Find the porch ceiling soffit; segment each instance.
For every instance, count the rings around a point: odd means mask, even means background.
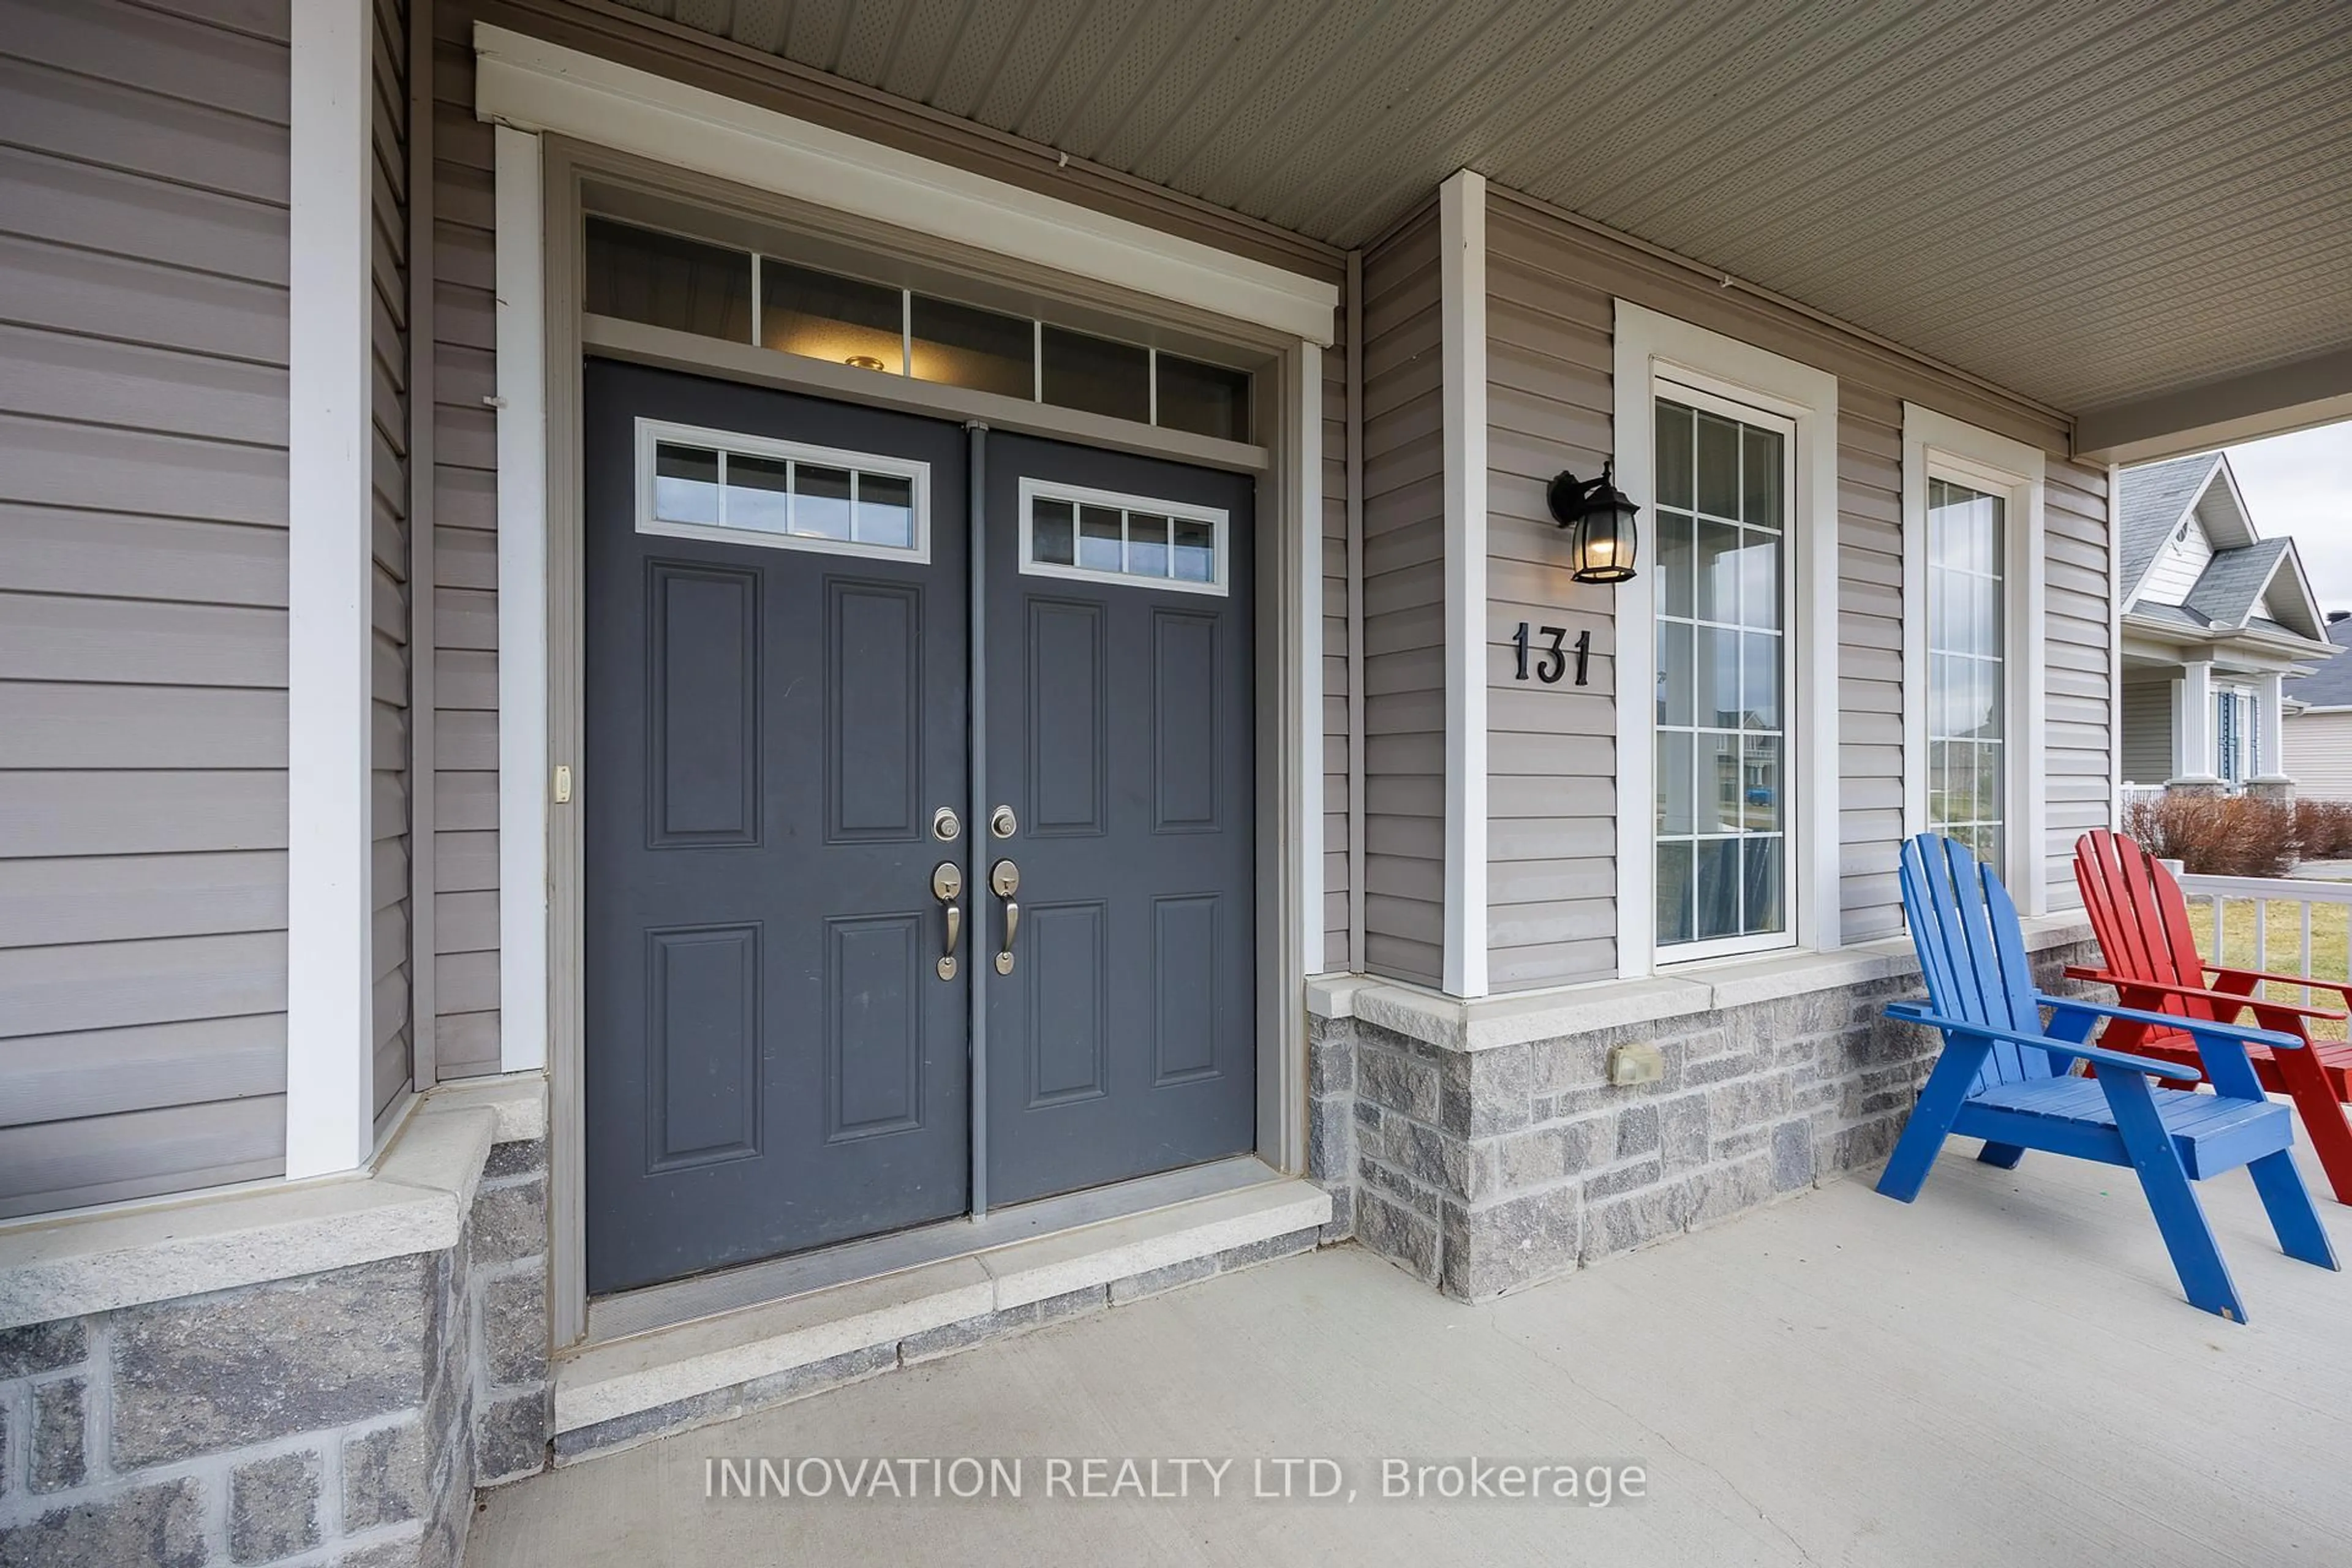
[[[2238,440],[2352,394],[2352,159],[2343,158],[2341,127],[2352,115],[2352,8],[2316,0],[2081,0],[1820,6],[1799,0],[953,0],[799,6],[638,0],[515,0],[533,8],[642,14],[644,31],[711,37],[740,57],[782,58],[1344,248],[1375,236],[1459,167],[1795,300],[2054,407],[2092,411],[2081,446],[2117,460],[2188,449],[2179,433],[2227,416]]]

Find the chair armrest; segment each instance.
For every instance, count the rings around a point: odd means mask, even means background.
[[[2304,1047],[2305,1042],[2300,1037],[2280,1032],[2187,1017],[2175,1014],[2158,1013],[2042,994],[2035,998],[2041,1005],[2061,1011],[2088,1012],[2099,1016],[2143,1024],[2172,1032],[2185,1032],[2199,1039],[2214,1038],[2263,1045],[2274,1049]],[[2077,1047],[2077,1054],[2086,1054]]]
[[[2205,969],[2212,974],[2245,976],[2258,982],[2281,984],[2335,993],[2344,996],[2348,1004],[2352,1004],[2352,984],[2284,973],[2250,970],[2234,966],[2206,964]],[[2342,1018],[2344,1014],[2327,1014],[2331,1018]]]
[[[2222,992],[2126,976],[2082,966],[2068,966],[2063,972],[2066,977],[2110,985],[2120,992],[2128,989],[2226,1004],[2234,1011],[2242,1007],[2257,1007],[2289,1016],[2333,1021],[2345,1021],[2346,1013],[2279,1002],[2248,993]],[[2176,1025],[2189,1020],[2175,1018]]]
[[[2086,1044],[2074,1044],[2049,1037],[1937,1015],[1928,1010],[1928,1003],[1899,1002],[1886,1005],[1885,1015],[1899,1020],[1934,1026],[1948,1032],[2011,1042],[2072,1057],[2080,1057],[2102,1066],[2166,1079],[2195,1082],[2201,1075],[2197,1069]],[[2167,1024],[2176,1026],[2181,1021],[2169,1017]]]

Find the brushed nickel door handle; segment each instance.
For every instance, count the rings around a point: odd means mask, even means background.
[[[999,860],[992,869],[990,880],[992,888],[1004,902],[1005,930],[1003,948],[995,955],[994,967],[999,975],[1011,974],[1014,966],[1014,947],[1020,917],[1020,907],[1013,899],[1020,885],[1020,874],[1017,864],[1007,858]]]
[[[953,980],[959,968],[956,953],[961,933],[962,913],[960,900],[963,886],[962,872],[953,862],[943,861],[935,868],[932,879],[932,891],[945,907],[946,922],[945,949],[936,964],[937,973],[941,980]]]

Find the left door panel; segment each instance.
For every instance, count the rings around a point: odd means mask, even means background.
[[[954,425],[594,360],[585,367],[585,748],[578,798],[584,816],[585,1094],[589,1289],[597,1295],[963,1214],[970,1174],[965,970],[940,976],[948,914],[931,888],[936,865],[966,860],[966,841],[934,837],[933,813],[967,801],[965,437]],[[740,462],[745,488],[726,489],[742,526],[647,531],[640,498],[641,419],[820,451],[829,458]],[[923,552],[901,549],[895,515],[869,553],[844,522],[856,455],[890,473],[869,488],[896,503],[898,477],[919,467]]]

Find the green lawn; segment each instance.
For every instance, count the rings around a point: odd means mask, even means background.
[[[2292,973],[2303,973],[2302,904],[2285,901],[2269,902],[2261,952],[2257,952],[2256,900],[2230,900],[2225,904],[2221,952],[2215,957],[2210,901],[2191,899],[2189,913],[2200,952],[2210,960],[2231,966]],[[2315,977],[2342,981],[2347,979],[2347,952],[2352,947],[2347,926],[2352,924],[2352,905],[2312,905],[2311,957],[2309,971]],[[2263,989],[2274,1000],[2302,1003],[2306,997],[2302,986],[2269,984]],[[2313,1020],[2314,1037],[2340,1039],[2348,1037],[2346,1023]],[[2309,1005],[2343,1010],[2343,998],[2332,992],[2309,993]]]

